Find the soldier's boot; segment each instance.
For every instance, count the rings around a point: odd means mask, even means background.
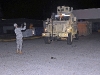
[[[19,53],[19,50],[17,50],[17,53]]]
[[[20,50],[19,53],[22,54],[22,50]]]

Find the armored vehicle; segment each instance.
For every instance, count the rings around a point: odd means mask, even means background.
[[[77,20],[75,16],[73,14],[73,8],[72,7],[64,6],[58,6],[57,9],[57,14],[53,13],[51,16],[51,18],[46,18],[48,19],[44,21],[44,33],[43,31],[42,35],[44,38],[44,40],[46,44],[50,44],[52,42],[50,41],[59,40],[66,40],[68,45],[71,45],[73,41],[74,37],[75,39],[79,39],[78,35],[77,24]]]

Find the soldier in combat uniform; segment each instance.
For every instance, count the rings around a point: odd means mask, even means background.
[[[22,49],[23,37],[22,30],[25,30],[26,28],[26,23],[24,23],[24,27],[21,26],[20,28],[15,22],[14,24],[15,30],[14,31],[16,35],[16,39],[17,47],[17,53],[23,54],[22,53]]]

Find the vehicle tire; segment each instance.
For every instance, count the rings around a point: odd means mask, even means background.
[[[55,37],[54,36],[53,41],[57,41],[57,37]]]
[[[51,42],[51,41],[50,37],[46,37],[44,38],[45,44],[50,44]]]
[[[76,35],[75,33],[75,40],[79,40],[79,34],[78,30]]]
[[[57,41],[61,41],[61,38],[57,38]]]
[[[68,45],[71,45],[73,40],[72,34],[70,33],[68,33],[67,42]]]

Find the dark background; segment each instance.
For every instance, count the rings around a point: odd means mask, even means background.
[[[38,20],[42,20],[47,18],[48,16],[49,18],[52,12],[56,12],[57,6],[59,6],[63,5],[73,7],[75,9],[82,9],[95,8],[99,8],[100,6],[100,1],[96,0],[0,0],[0,10],[2,13],[2,17],[7,19],[20,18],[25,18]]]

